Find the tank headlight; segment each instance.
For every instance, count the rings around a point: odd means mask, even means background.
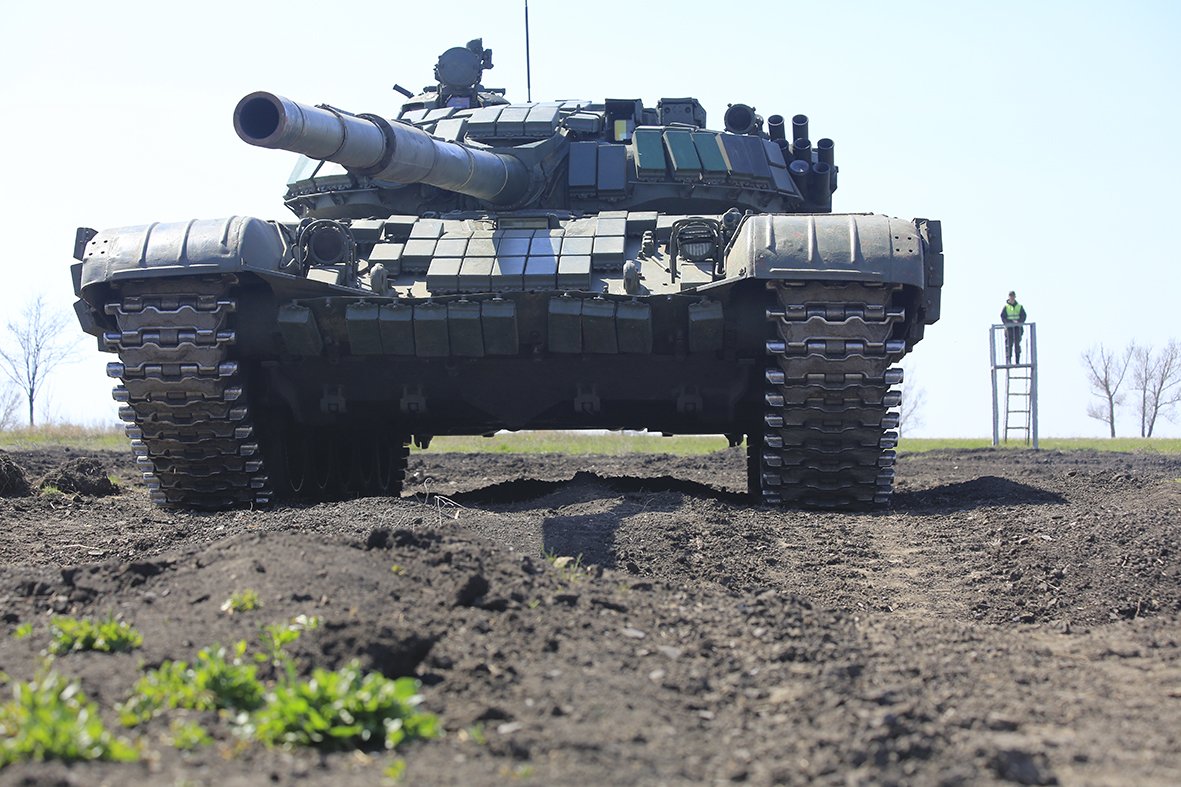
[[[719,244],[721,239],[719,222],[711,219],[700,218],[677,221],[673,228],[671,241],[677,255],[689,261],[700,262],[717,258],[719,254]]]
[[[681,256],[687,259],[695,261],[702,261],[712,257],[717,245],[711,241],[692,241],[683,243],[680,248]]]
[[[299,235],[299,244],[303,251],[303,256],[306,263],[314,266],[332,265],[350,260],[354,245],[351,234],[345,226],[333,220],[316,220],[307,225]]]

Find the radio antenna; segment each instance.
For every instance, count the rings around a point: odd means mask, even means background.
[[[531,104],[531,79],[530,56],[529,22],[528,7],[528,0],[524,0],[525,41],[527,92],[527,101]]]

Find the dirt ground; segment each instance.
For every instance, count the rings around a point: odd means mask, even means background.
[[[57,451],[10,454],[33,485],[51,473],[61,494],[0,499],[0,669],[17,679],[31,678],[44,656],[47,616],[120,614],[144,633],[143,649],[131,654],[71,653],[55,663],[106,710],[127,697],[143,665],[191,657],[204,644],[254,638],[259,626],[308,612],[324,622],[294,645],[300,664],[336,667],[357,656],[372,670],[421,678],[425,707],[440,716],[446,735],[400,748],[410,784],[988,784],[1181,784],[1181,458],[1077,452],[941,452],[901,458],[895,505],[876,515],[782,511],[750,505],[743,495],[744,464],[737,451],[696,458],[414,454],[404,497],[200,515],[153,508],[124,455]],[[163,720],[136,731],[148,754],[140,763],[20,764],[0,770],[0,782],[18,784],[381,784],[393,754],[323,754],[239,745],[226,725],[214,725],[215,744],[186,753],[169,748]],[[123,481],[115,496],[63,491],[87,463],[91,458]],[[229,617],[219,607],[232,591],[256,589],[264,607]],[[543,556],[578,556],[592,570],[557,568]],[[36,632],[24,640],[7,635],[29,621]]]

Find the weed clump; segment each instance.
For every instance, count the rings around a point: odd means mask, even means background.
[[[308,746],[328,751],[355,748],[393,749],[406,740],[434,738],[441,732],[436,715],[418,711],[420,682],[412,678],[389,679],[379,672],[365,672],[356,660],[335,671],[315,667],[309,677],[301,678],[286,647],[319,623],[317,618],[300,615],[286,623],[260,628],[261,648],[251,651],[244,639],[228,647],[215,645],[201,649],[192,661],[168,661],[140,676],[129,699],[115,707],[124,726],[136,727],[162,715],[169,721],[169,734],[163,739],[178,749],[189,750],[214,742],[209,729],[183,716],[168,719],[169,711],[216,712],[240,739],[281,747]],[[0,768],[24,760],[135,760],[140,749],[105,730],[96,706],[83,695],[79,684],[50,671],[27,683],[13,684],[13,700],[0,705]],[[51,620],[51,651],[56,654],[82,650],[131,650],[143,642],[136,630],[110,617],[97,621],[59,617]],[[23,638],[32,632],[27,624],[13,633]],[[390,766],[400,774],[405,763]],[[9,679],[0,672],[0,684]]]
[[[170,726],[170,734],[169,739],[174,748],[184,751],[189,751],[204,746],[212,744],[213,740],[206,729],[196,722],[174,720]]]
[[[149,671],[137,681],[133,696],[119,708],[121,721],[128,727],[146,722],[162,710],[178,708],[199,711],[226,709],[245,711],[256,710],[262,703],[265,688],[256,676],[257,666],[245,660],[246,642],[240,641],[230,649],[216,645],[201,649],[192,664],[182,661],[166,661],[158,668]]]
[[[234,593],[221,605],[220,609],[227,614],[232,615],[236,613],[240,613],[253,611],[263,606],[259,595],[254,589],[245,589],[245,590]]]
[[[439,733],[436,716],[417,711],[416,707],[421,701],[418,681],[407,677],[391,680],[377,672],[363,673],[356,661],[334,671],[316,668],[308,680],[281,680],[268,695],[265,705],[251,717],[249,735],[269,745],[296,746],[312,746],[328,749],[376,746],[391,750],[405,740],[417,738],[433,738]]]
[[[129,624],[119,621],[112,615],[101,620],[55,617],[50,622],[51,635],[50,652],[56,655],[82,651],[115,652],[128,652],[142,646],[143,636]]]
[[[78,681],[70,681],[51,670],[30,681],[12,684],[12,700],[0,705],[0,768],[19,761],[57,759],[69,761],[90,760],[132,761],[138,758],[138,751],[125,740],[113,736],[105,729],[95,704],[82,692]]]
[[[560,578],[568,584],[575,584],[590,575],[590,567],[584,565],[581,553],[577,557],[567,556],[560,556],[551,551],[543,551],[542,556],[557,572]]]
[[[133,696],[119,708],[121,721],[128,726],[140,725],[166,710],[221,711],[233,719],[240,737],[278,746],[312,746],[327,750],[361,747],[394,748],[406,739],[435,737],[439,731],[437,716],[417,711],[419,682],[412,678],[389,679],[377,672],[363,672],[356,660],[337,670],[314,669],[309,679],[300,678],[286,647],[319,624],[317,618],[299,615],[288,623],[265,626],[258,635],[263,648],[250,654],[245,639],[228,648],[214,645],[200,651],[193,663],[167,662],[143,675],[136,685]],[[260,664],[273,668],[274,680],[263,680],[257,672]],[[200,738],[194,730],[185,735],[174,733],[175,740]]]

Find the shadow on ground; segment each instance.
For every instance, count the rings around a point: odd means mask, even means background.
[[[1063,504],[1068,501],[1061,494],[1044,490],[1034,486],[994,476],[984,476],[968,481],[942,485],[920,491],[908,492],[899,492],[894,495],[893,510],[932,515],[999,505],[1028,505]]]

